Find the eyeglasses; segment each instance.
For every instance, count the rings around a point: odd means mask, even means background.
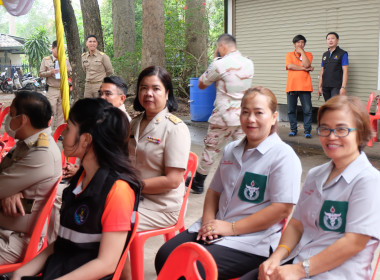
[[[355,131],[356,129],[356,128],[338,127],[334,129],[331,129],[327,127],[321,126],[322,127],[317,127],[317,135],[318,135],[322,137],[329,137],[332,131],[336,137],[344,137],[348,136],[351,131]]]

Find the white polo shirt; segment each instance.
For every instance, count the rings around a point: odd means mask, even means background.
[[[300,262],[317,254],[342,237],[345,232],[349,232],[367,235],[372,237],[365,248],[360,252],[340,266],[321,274],[311,277],[313,279],[371,279],[371,262],[380,237],[380,172],[372,166],[363,151],[358,158],[354,161],[336,178],[324,185],[333,167],[332,161],[310,170],[306,178],[299,201],[292,217],[303,223],[304,232],[298,245],[292,252],[288,259],[295,258],[294,263]]]
[[[296,204],[300,193],[300,181],[302,170],[300,160],[291,147],[283,142],[275,132],[266,138],[257,148],[249,149],[243,154],[246,138],[231,143],[226,146],[221,161],[210,185],[211,189],[221,194],[219,202],[219,210],[216,215],[216,219],[232,222],[246,217],[268,206],[273,202]],[[235,236],[228,236],[215,244],[258,255],[268,257],[270,245],[274,249],[278,244],[284,223],[280,222],[263,231]],[[197,232],[202,224],[200,219],[189,228],[189,232]]]

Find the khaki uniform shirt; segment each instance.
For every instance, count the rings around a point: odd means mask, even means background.
[[[129,153],[132,162],[138,170],[140,170],[142,179],[156,177],[165,175],[165,166],[186,169],[190,150],[191,140],[189,130],[184,122],[170,113],[166,107],[152,119],[141,135],[139,135],[140,123],[144,116],[144,113],[133,119],[131,123],[131,131],[129,143]],[[158,194],[143,194],[143,200],[139,203],[139,208],[143,208],[160,212],[170,212],[179,211],[181,207],[183,199],[185,187],[184,181],[182,181],[178,188],[174,189]]]
[[[59,88],[60,88],[60,79],[56,79],[55,76],[54,71],[55,67],[54,63],[58,59],[52,56],[48,56],[42,59],[39,73],[39,77],[43,77],[47,78],[46,82],[50,87]],[[72,69],[70,63],[66,60],[67,72],[71,73]]]
[[[199,79],[202,83],[208,86],[215,82],[216,90],[217,92],[214,104],[214,109],[209,119],[209,123],[221,126],[240,126],[240,112],[241,100],[245,90],[251,87],[253,75],[254,75],[254,66],[251,60],[241,55],[239,51],[235,51],[228,54],[221,58],[215,59],[210,65],[208,69]]]
[[[60,150],[51,135],[51,129],[47,128],[31,136],[23,141],[18,141],[15,146],[2,161],[0,165],[0,200],[9,197],[17,193],[22,192],[24,198],[35,199],[35,203],[32,210],[32,214],[25,214],[25,216],[13,217],[5,216],[0,210],[0,228],[24,233],[31,234],[35,223],[48,197],[53,186],[57,181],[61,175],[62,170]],[[42,133],[46,134],[47,140],[41,139]]]
[[[109,57],[104,53],[97,50],[91,56],[89,52],[82,53],[82,67],[86,75],[86,82],[90,82],[94,83],[98,82],[102,82],[105,77],[113,74],[113,70],[111,62]]]

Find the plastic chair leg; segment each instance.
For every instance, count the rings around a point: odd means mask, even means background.
[[[134,280],[144,280],[144,249],[145,239],[141,238],[135,238],[131,244],[130,255],[131,262],[132,278]]]
[[[175,236],[175,232],[171,232],[166,234],[165,233],[164,238],[165,242],[166,242]]]

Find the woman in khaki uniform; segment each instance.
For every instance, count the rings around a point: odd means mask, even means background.
[[[172,82],[169,74],[164,68],[157,66],[152,66],[143,70],[138,77],[137,95],[134,101],[134,110],[144,112],[132,120],[129,144],[129,151],[130,157],[135,166],[140,172],[145,185],[142,191],[142,200],[139,207],[140,219],[138,231],[149,230],[171,226],[176,223],[182,203],[185,189],[183,177],[187,164],[191,141],[188,128],[180,119],[170,113],[176,110],[178,106],[174,96]]]

